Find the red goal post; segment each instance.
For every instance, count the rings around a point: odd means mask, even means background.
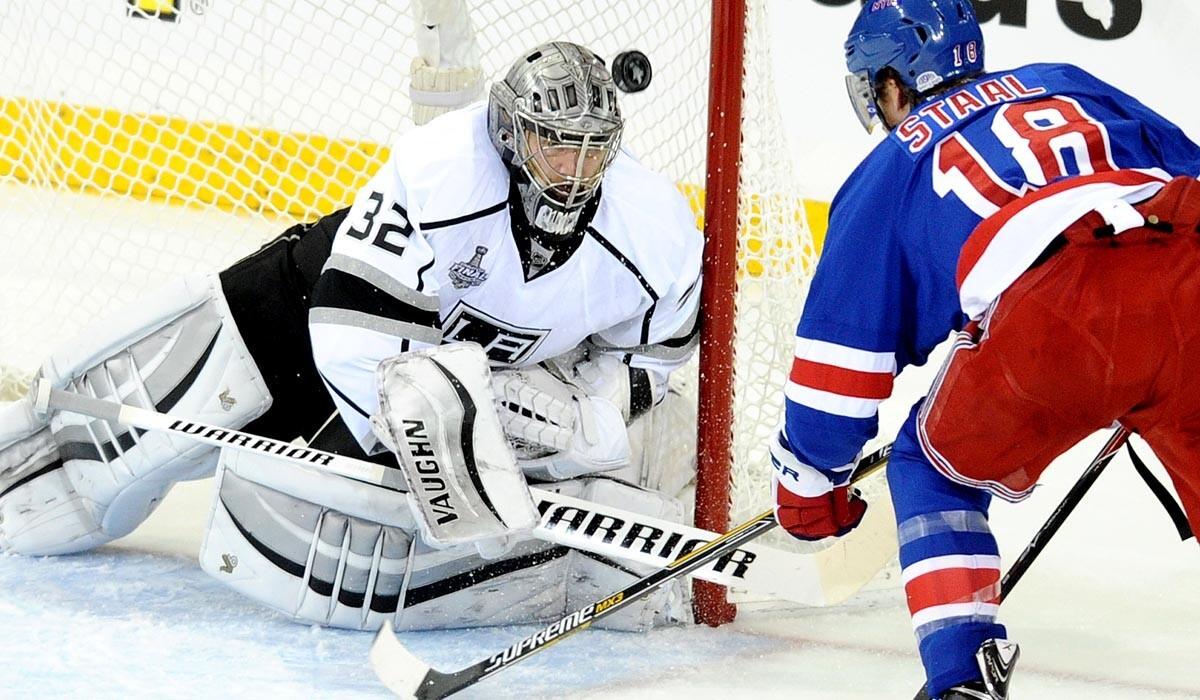
[[[801,198],[775,93],[776,87],[770,50],[771,28],[762,0],[712,0],[704,233],[706,242],[700,355],[697,382],[697,454],[696,525],[712,531],[723,531],[770,505],[768,443],[782,418],[784,384],[793,354],[795,326],[817,255],[809,219],[824,215],[821,208]],[[723,588],[697,580],[694,585],[694,607],[698,621],[716,626],[733,620],[737,610]],[[797,547],[776,533],[766,536],[776,546]]]
[[[705,250],[703,271],[701,340],[697,414],[697,476],[695,526],[714,532],[727,532],[730,523],[734,394],[734,344],[737,285],[739,182],[742,139],[742,94],[745,50],[746,0],[712,0],[708,127],[709,140],[706,151]],[[693,582],[694,608],[698,621],[714,626],[733,621],[737,608],[728,602],[724,587],[698,580]]]

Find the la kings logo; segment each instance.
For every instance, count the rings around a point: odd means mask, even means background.
[[[549,263],[553,253],[551,249],[542,245],[536,240],[530,237],[530,257],[529,272],[531,275],[539,272]]]
[[[525,328],[503,322],[461,301],[452,310],[442,328],[445,341],[473,342],[479,344],[493,361],[508,365],[515,365],[531,355],[549,333],[548,329]]]

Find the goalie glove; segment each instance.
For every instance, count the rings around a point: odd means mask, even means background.
[[[492,385],[501,424],[517,455],[519,464],[526,475],[539,479],[561,480],[619,468],[629,464],[630,446],[624,417],[620,409],[609,399],[584,394],[573,385],[555,376],[541,366],[493,372]]]
[[[850,489],[848,481],[855,462],[835,470],[833,477],[798,460],[792,452],[781,430],[770,446],[771,459],[774,469],[772,481],[775,514],[779,525],[795,538],[806,541],[814,541],[832,537],[841,537],[857,527],[864,517],[867,504],[856,491]]]

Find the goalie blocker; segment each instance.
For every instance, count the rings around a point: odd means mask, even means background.
[[[531,530],[538,519],[526,482],[509,448],[493,404],[487,358],[479,344],[462,343],[403,354],[381,363],[377,371],[380,412],[370,420],[377,438],[397,455],[409,489],[408,500],[426,543],[436,547],[501,540]]]

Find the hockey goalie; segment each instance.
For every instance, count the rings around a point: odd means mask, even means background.
[[[644,458],[663,412],[673,411],[667,377],[690,357],[696,343],[702,240],[687,202],[668,179],[647,169],[621,147],[623,121],[613,81],[603,61],[581,45],[553,41],[522,54],[482,102],[451,111],[403,135],[350,207],[292,229],[219,274],[183,280],[96,325],[46,360],[39,375],[56,387],[387,464],[403,470],[410,493],[387,490],[261,455],[227,451],[64,412],[40,417],[27,399],[0,406],[0,551],[31,555],[79,553],[128,534],[145,519],[175,482],[217,475],[201,561],[202,568],[233,589],[300,621],[359,629],[377,629],[386,618],[403,630],[549,620],[628,583],[644,570],[528,538],[536,517],[526,483],[680,522],[686,510],[680,498],[694,475],[689,461]],[[615,626],[638,630],[691,615],[684,585],[662,591],[613,619]],[[447,82],[423,78],[421,95],[437,108],[439,87],[469,96],[472,73],[451,65],[457,79]]]

